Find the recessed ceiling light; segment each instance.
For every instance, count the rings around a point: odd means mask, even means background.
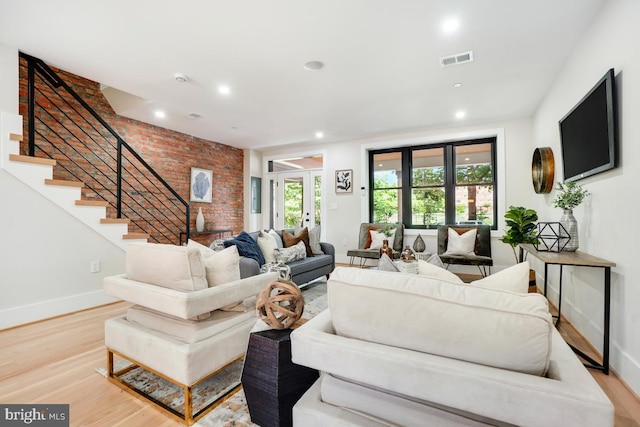
[[[465,117],[466,116],[466,112],[461,110],[455,113],[455,116],[457,119],[461,119]]]
[[[456,18],[451,18],[444,21],[441,28],[443,32],[449,34],[454,32],[458,30],[460,26],[460,21]]]
[[[315,137],[318,139],[320,139],[324,137],[324,136],[323,132],[319,131],[315,133]]]
[[[453,86],[455,88],[460,88],[462,85],[462,83],[461,83],[457,82],[459,83],[454,83]]]
[[[381,163],[377,165],[380,167],[383,167],[383,164]]]
[[[324,66],[324,64],[320,61],[309,61],[304,64],[304,69],[310,71],[317,71],[321,70]]]
[[[166,117],[166,113],[163,111],[157,110],[159,111],[155,111],[155,113],[154,113],[157,118],[164,118]]]
[[[221,85],[219,86],[218,87],[218,92],[221,94],[226,95],[230,94],[231,90],[229,86],[225,85]]]

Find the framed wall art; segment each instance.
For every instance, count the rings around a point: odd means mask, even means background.
[[[251,178],[251,213],[254,214],[261,213],[261,178],[253,176]]]
[[[190,201],[195,202],[203,202],[212,203],[212,171],[204,169],[196,168],[191,167],[190,194]]]
[[[335,179],[336,185],[335,189],[336,193],[352,193],[353,191],[352,181],[353,169],[345,169],[343,170],[336,170],[335,175],[336,173]]]

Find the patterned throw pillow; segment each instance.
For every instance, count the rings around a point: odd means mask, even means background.
[[[309,244],[309,237],[308,228],[305,227],[301,232],[296,234],[295,236],[283,229],[282,235],[283,237],[284,249],[295,245],[300,241],[304,242],[306,250],[306,257],[312,257],[314,256]]]
[[[298,260],[305,259],[307,251],[306,247],[303,241],[301,241],[296,244],[292,246],[284,248],[276,248],[274,251],[276,262],[281,263],[289,263]]]

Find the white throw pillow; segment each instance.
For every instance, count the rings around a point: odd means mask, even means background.
[[[268,232],[260,231],[257,240],[257,242],[264,257],[266,263],[272,263],[276,262],[274,250],[278,248],[276,240],[272,234]]]
[[[461,255],[466,256],[471,255],[475,255],[475,251],[474,251],[477,233],[477,229],[473,228],[462,234],[457,234],[459,233],[450,226],[448,229],[448,238],[447,251],[442,255]]]
[[[529,281],[529,269],[530,269],[528,261],[526,261],[490,275],[482,279],[471,282],[471,285],[479,286],[484,288],[510,291],[520,293],[528,293]]]
[[[451,272],[443,268],[423,260],[418,260],[418,274],[420,275],[448,281],[449,282],[462,284],[463,282],[458,276]]]
[[[383,240],[389,240],[389,246],[392,247],[395,236],[396,228],[390,230],[392,235],[388,237],[381,232],[377,230],[370,230],[371,240],[371,244],[369,249],[380,249],[383,245]]]
[[[273,236],[276,241],[277,245],[277,248],[283,248],[284,246],[281,236],[273,229],[271,229],[270,231],[269,229],[269,234]]]
[[[281,263],[288,263],[306,258],[306,247],[303,241],[299,241],[296,245],[285,248],[278,248],[274,250],[276,262]]]
[[[209,287],[220,285],[236,281],[241,279],[239,266],[240,258],[237,248],[234,244],[222,250],[217,252],[212,256],[205,260],[205,265],[207,280]]]
[[[193,240],[189,239],[187,243],[187,248],[194,249],[196,249],[200,251],[203,257],[207,258],[214,255],[217,252],[211,248],[197,242]]]

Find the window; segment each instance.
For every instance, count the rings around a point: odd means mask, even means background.
[[[497,203],[495,159],[496,138],[455,142],[369,151],[370,179],[370,221],[385,223],[402,222],[406,228],[436,228],[438,224],[487,224],[497,229]]]

